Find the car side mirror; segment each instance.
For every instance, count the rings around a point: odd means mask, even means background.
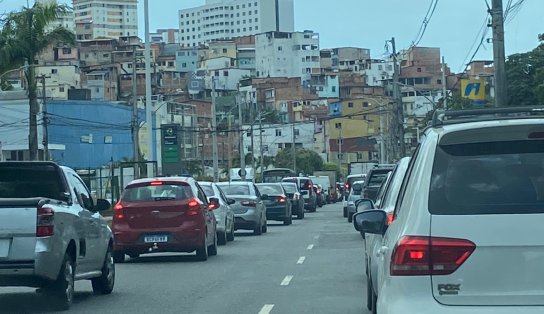
[[[364,233],[374,234],[378,234],[383,235],[385,231],[386,222],[387,216],[386,212],[382,210],[369,210],[365,211],[356,213],[353,217],[353,221],[354,227],[357,231]]]
[[[94,205],[94,210],[97,212],[108,210],[111,208],[111,204],[108,200],[104,199],[97,199],[96,201],[96,205]]]
[[[227,201],[228,205],[232,205],[236,203],[237,202],[233,199],[227,199]]]
[[[209,202],[208,207],[209,210],[214,210],[220,207],[219,199],[214,197],[210,197],[212,198],[209,198]]]
[[[261,200],[268,200],[269,198],[270,197],[266,194],[262,194],[261,196]]]
[[[356,200],[354,204],[355,204],[357,212],[371,210],[375,208],[373,201],[369,199],[361,198],[363,199]]]

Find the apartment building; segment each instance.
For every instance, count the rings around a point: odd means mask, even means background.
[[[73,5],[75,20],[76,40],[89,40],[99,38],[118,38],[122,36],[137,36],[138,32],[138,21],[137,8],[138,0],[73,0]]]
[[[229,39],[242,36],[254,35],[259,33],[273,31],[290,32],[294,32],[294,7],[293,0],[207,0],[205,5],[191,8],[183,9],[179,11],[179,27],[180,43],[185,46],[197,46],[214,40],[223,39]]]
[[[180,43],[179,42],[179,29],[159,29],[154,33],[150,33],[150,41],[153,43],[176,44]]]
[[[71,31],[75,33],[76,26],[75,28],[75,16],[73,11],[72,11],[58,17],[57,20],[51,23],[47,26],[47,30],[52,30],[56,28],[61,26],[65,28],[70,31]],[[37,0],[36,2],[43,4],[51,4],[58,3],[57,0]]]
[[[312,74],[319,75],[321,71],[319,43],[319,34],[309,30],[301,32],[267,32],[256,35],[255,43],[256,67],[256,73],[257,77],[300,77],[303,84],[310,81]]]

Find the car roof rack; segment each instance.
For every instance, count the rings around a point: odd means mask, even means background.
[[[540,116],[544,117],[544,106],[525,106],[523,107],[508,107],[492,108],[478,109],[456,110],[436,110],[433,115],[431,126],[432,127],[462,123],[499,120],[522,119],[535,118],[535,116]]]

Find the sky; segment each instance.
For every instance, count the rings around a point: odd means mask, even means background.
[[[432,0],[294,0],[295,18],[295,31],[312,30],[319,33],[321,48],[327,48],[351,46],[371,49],[371,57],[381,58],[385,55],[385,40],[395,37],[398,50],[408,48],[416,37]],[[436,9],[418,46],[441,48],[441,52],[453,72],[461,72],[474,51],[473,45],[480,42],[482,27],[487,15],[486,0],[439,0]],[[505,46],[507,55],[531,50],[538,45],[538,34],[544,33],[544,0],[525,0],[521,8],[505,26]],[[150,32],[160,28],[178,28],[178,13],[180,9],[203,5],[206,0],[149,0],[150,22]],[[26,4],[26,0],[0,0],[0,12],[15,10]],[[493,56],[492,44],[486,42],[475,56],[475,60],[492,60]],[[139,27],[140,37],[144,37],[144,19],[143,0],[139,0]],[[72,0],[58,0],[62,3],[71,4]],[[511,0],[503,0],[504,7]],[[486,38],[491,38],[490,28]]]

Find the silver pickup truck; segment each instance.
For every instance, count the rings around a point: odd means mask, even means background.
[[[100,294],[109,294],[113,290],[115,278],[115,267],[112,255],[113,236],[109,227],[99,212],[110,208],[110,202],[100,199],[95,202],[83,181],[73,169],[60,166],[52,162],[0,162],[0,286],[23,286],[36,287],[47,296],[58,310],[67,310],[72,303],[74,292],[74,281],[87,279],[91,280],[94,292]]]

